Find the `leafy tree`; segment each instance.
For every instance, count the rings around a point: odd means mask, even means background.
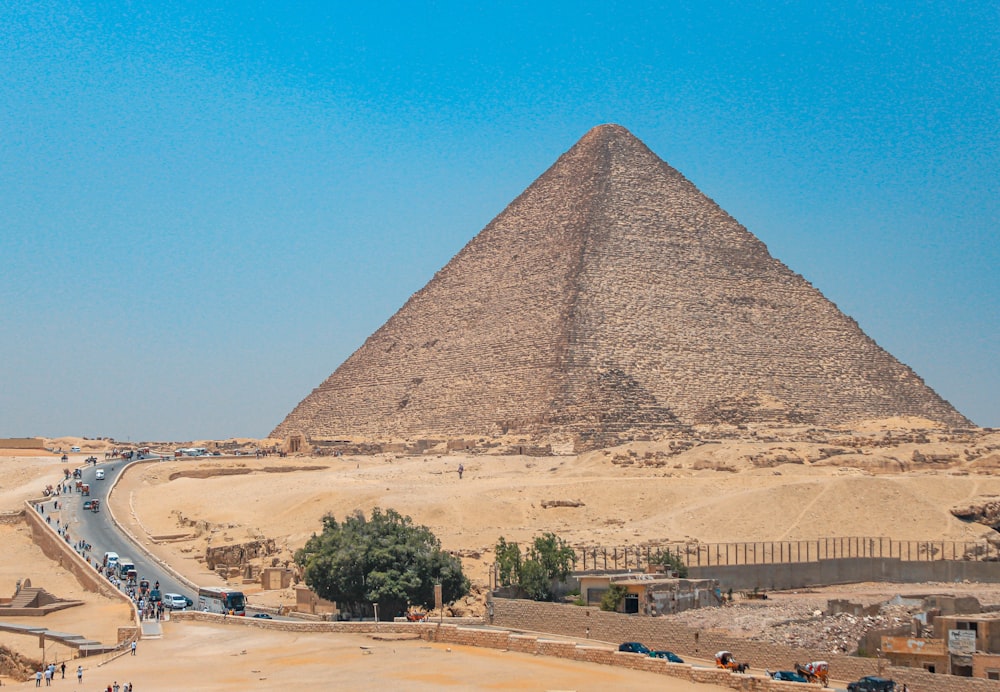
[[[518,585],[530,599],[542,601],[552,600],[551,581],[544,567],[538,560],[528,559],[522,562]]]
[[[502,535],[495,547],[498,583],[501,586],[511,586],[518,583],[522,562],[520,549],[518,543],[507,543]]]
[[[543,566],[549,579],[562,581],[566,579],[576,562],[576,555],[571,547],[553,533],[545,533],[541,536],[535,537],[533,547],[529,554],[530,558],[536,560]]]
[[[295,555],[295,562],[303,567],[305,583],[321,597],[352,607],[364,607],[369,603],[378,603],[386,614],[402,613],[409,604],[430,608],[434,607],[434,584],[441,583],[444,602],[451,602],[469,593],[469,582],[462,572],[460,560],[440,549],[440,542],[427,527],[414,525],[411,518],[391,509],[384,511],[375,507],[369,520],[359,510],[339,523],[332,514],[323,518],[323,532],[318,535],[314,534]]]
[[[551,533],[547,533],[535,538],[532,545],[523,557],[518,543],[509,543],[501,536],[495,548],[498,582],[502,586],[517,586],[530,598],[537,600],[552,600],[552,581],[557,580],[565,580],[577,560],[575,553],[562,539]]]
[[[627,588],[618,584],[611,584],[601,599],[600,610],[605,611],[616,611],[627,593]]]
[[[667,569],[676,572],[680,578],[686,578],[688,575],[688,568],[682,561],[679,555],[674,554],[668,549],[659,549],[650,559],[650,563],[654,565],[660,565]]]

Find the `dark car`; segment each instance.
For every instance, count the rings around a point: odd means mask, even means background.
[[[619,651],[624,652],[636,653],[648,655],[651,653],[650,649],[644,645],[638,642],[627,642],[620,644]]]
[[[674,653],[669,651],[650,651],[649,656],[656,658],[662,658],[674,663],[684,663],[683,659]]]
[[[262,612],[257,612],[259,613],[255,613],[252,617],[254,618],[261,619],[272,619],[272,616],[270,614]]]
[[[768,673],[773,680],[782,681],[807,683],[808,682],[807,678],[793,671],[777,671]]]
[[[663,658],[675,663],[683,663],[682,659],[674,653],[669,651],[651,650],[640,642],[626,642],[619,645],[619,651],[641,654],[656,658]]]
[[[896,687],[894,680],[873,676],[866,676],[854,682],[849,683],[847,687],[848,692],[895,692]]]

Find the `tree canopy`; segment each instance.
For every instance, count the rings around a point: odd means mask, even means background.
[[[495,548],[498,583],[502,586],[515,586],[522,590],[529,598],[536,600],[552,600],[552,581],[564,581],[575,564],[576,556],[572,548],[566,544],[564,540],[552,533],[547,532],[535,538],[523,557],[518,543],[509,543],[501,536]]]
[[[366,608],[368,603],[378,603],[383,614],[392,615],[400,614],[411,604],[430,609],[434,607],[434,584],[441,583],[444,603],[451,602],[469,593],[469,582],[463,573],[459,559],[442,550],[439,541],[427,527],[415,525],[410,517],[401,515],[395,510],[374,508],[369,520],[358,510],[339,523],[332,514],[324,516],[322,533],[313,535],[295,555],[296,562],[303,567],[305,583],[321,597],[354,608]]]

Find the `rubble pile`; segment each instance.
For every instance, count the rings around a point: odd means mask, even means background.
[[[876,615],[856,615],[845,613],[825,615],[826,599],[783,601],[772,600],[765,603],[737,603],[720,607],[691,610],[675,615],[666,616],[691,626],[721,631],[753,641],[760,641],[830,653],[851,654],[857,651],[859,642],[870,632],[878,630],[893,630],[910,626],[914,612],[906,605],[883,605]]]

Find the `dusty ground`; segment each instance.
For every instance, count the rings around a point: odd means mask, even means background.
[[[419,691],[460,690],[569,690],[590,691],[619,690],[685,692],[713,692],[725,689],[714,685],[698,685],[661,676],[611,667],[488,649],[428,643],[424,641],[379,641],[363,635],[314,635],[180,622],[166,623],[163,639],[141,641],[136,656],[125,655],[99,667],[96,660],[84,663],[83,689],[102,689],[115,681],[132,683],[136,692],[174,692],[178,690],[352,690],[375,689]],[[67,680],[57,680],[51,688],[81,689],[75,681],[75,662],[67,668]],[[34,681],[14,683],[5,680],[4,686],[34,690]]]
[[[320,525],[327,512],[339,517],[378,506],[395,509],[432,529],[445,548],[461,553],[469,577],[485,585],[492,549],[500,535],[523,544],[544,531],[552,531],[572,544],[607,546],[692,539],[703,542],[788,540],[875,535],[911,540],[947,539],[972,540],[997,533],[985,526],[961,521],[950,514],[950,508],[1000,494],[1000,480],[982,463],[1000,455],[1000,433],[992,433],[970,445],[969,441],[848,448],[849,453],[824,458],[830,442],[766,441],[744,440],[701,445],[674,455],[664,443],[642,443],[574,456],[537,457],[440,454],[401,456],[192,459],[146,464],[122,482],[115,507],[119,516],[135,517],[135,528],[150,537],[157,551],[199,584],[218,578],[203,567],[204,548],[273,537],[282,550],[274,559],[283,565]],[[915,448],[926,454],[957,454],[955,463],[912,463]],[[571,501],[579,506],[543,507],[553,501]],[[980,452],[971,463],[964,460],[969,448]],[[458,479],[458,465],[465,465],[464,478]]]
[[[881,535],[898,540],[971,539],[996,535],[990,527],[959,521],[948,511],[953,507],[1000,496],[1000,432],[952,435],[943,431],[898,432],[899,423],[876,422],[850,431],[740,431],[741,438],[679,446],[673,441],[643,443],[571,456],[533,457],[434,453],[417,456],[214,458],[174,460],[137,465],[118,486],[112,509],[158,553],[197,584],[224,583],[204,566],[205,548],[273,537],[281,550],[269,559],[283,565],[315,530],[326,512],[340,517],[377,506],[395,509],[432,529],[445,548],[460,553],[472,581],[484,586],[493,545],[500,536],[524,543],[544,531],[553,531],[571,543],[610,546],[656,541],[695,539],[702,542],[812,539],[831,536]],[[5,560],[0,563],[0,595],[12,594],[15,579],[26,577],[60,596],[87,600],[87,606],[47,617],[45,625],[107,641],[128,618],[107,602],[83,591],[71,576],[61,573],[34,547],[23,528],[0,524]],[[14,509],[60,477],[64,465],[57,456],[13,456],[0,456],[0,511]],[[349,655],[320,673],[309,647],[342,647],[353,653],[361,644],[283,634],[259,655],[270,662],[302,650],[301,682],[353,674]],[[182,684],[203,689],[245,687],[247,671],[239,665],[210,668],[213,681],[198,682],[199,668],[172,662]],[[143,649],[169,657],[203,651],[203,625],[176,625],[180,636],[143,644]],[[802,618],[846,590],[832,594],[801,594],[773,600],[780,618]],[[495,679],[499,688],[538,688],[510,675],[511,653],[452,651],[473,657],[476,666],[506,665]],[[433,684],[441,663],[428,649],[410,643],[398,645],[417,656],[391,675],[420,670],[420,660],[427,661],[426,678],[409,680],[407,690]],[[611,684],[571,684],[575,663],[543,662],[559,674],[553,687],[606,690]],[[750,610],[734,619],[703,622],[733,631],[770,627]],[[255,593],[252,586],[242,585],[257,604],[289,603],[291,590]],[[276,665],[250,668],[283,686],[296,683]],[[1000,603],[1000,594],[993,586],[968,585],[986,603]],[[38,654],[37,641],[11,642],[9,636],[0,642],[32,656]],[[93,442],[71,458],[71,466],[93,453],[103,460],[101,443]],[[892,586],[858,587],[873,600],[893,595]],[[127,679],[136,661],[119,661],[108,667]],[[483,688],[484,675],[468,682],[458,676],[447,685]],[[139,689],[163,689],[153,675]],[[224,647],[248,634],[227,632]],[[367,654],[357,665],[360,674],[372,667]],[[932,585],[930,590],[956,592],[956,585]],[[553,501],[572,501],[573,507],[543,507]],[[61,438],[60,445],[67,450],[75,438]],[[465,465],[464,479],[456,476],[459,463]],[[238,646],[253,652],[261,643]]]

